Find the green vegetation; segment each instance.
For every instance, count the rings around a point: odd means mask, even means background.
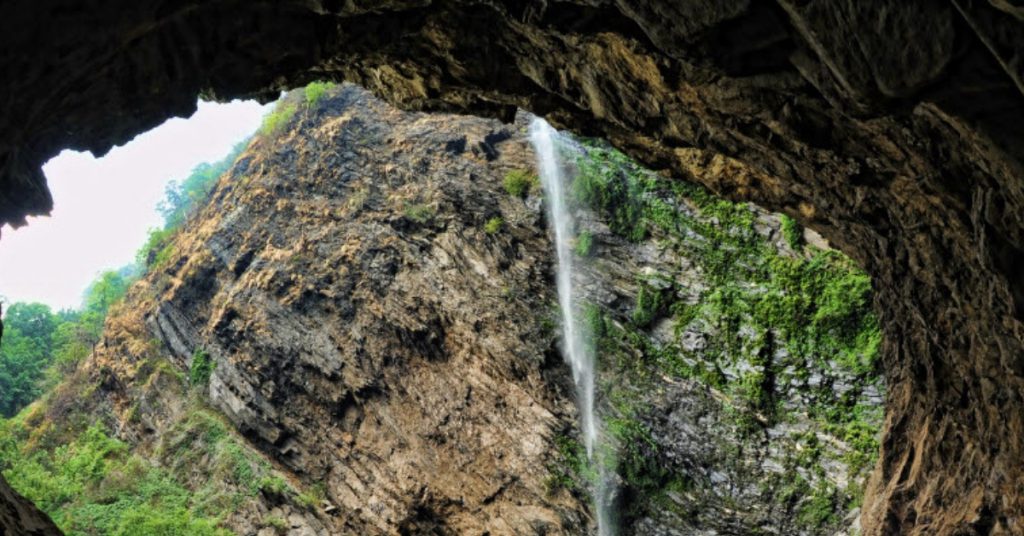
[[[205,536],[227,536],[229,532],[216,526],[222,513],[192,494],[165,472],[150,465],[139,457],[129,454],[127,445],[108,436],[101,425],[95,424],[87,428],[69,442],[51,450],[18,449],[14,443],[24,443],[28,432],[19,418],[0,424],[0,457],[5,463],[4,475],[12,486],[49,514],[63,531],[72,535],[106,534],[120,536],[186,534]]]
[[[100,275],[87,289],[81,311],[66,310],[54,313],[45,304],[16,302],[6,309],[4,319],[5,331],[0,347],[0,417],[11,417],[34,400],[67,373],[75,368],[99,340],[107,312],[125,293],[133,277],[131,269],[127,268],[120,271],[109,271]]]
[[[273,528],[279,533],[284,533],[291,525],[283,518],[275,516],[271,516],[266,518],[266,522],[269,526]]]
[[[661,465],[657,456],[658,446],[652,437],[649,429],[638,420],[633,412],[635,408],[629,407],[628,412],[607,420],[605,424],[607,431],[620,445],[616,458],[616,465],[618,473],[626,484],[627,491],[635,496],[654,496],[674,477],[669,470]]]
[[[597,203],[592,207],[608,220],[620,222],[611,229],[629,239],[650,232],[679,249],[680,253],[696,262],[710,284],[695,306],[672,302],[675,292],[656,289],[650,282],[640,281],[632,323],[642,329],[656,316],[670,310],[675,314],[679,330],[697,322],[714,337],[699,356],[710,367],[738,356],[749,358],[781,344],[787,351],[789,363],[805,370],[808,364],[827,365],[826,360],[836,359],[845,371],[862,378],[877,377],[880,334],[877,319],[871,309],[870,279],[839,252],[815,250],[810,259],[782,257],[754,229],[754,212],[748,206],[717,199],[699,187],[680,181],[666,180],[642,170],[611,149],[592,149],[590,155],[580,166],[581,174],[574,185],[579,200]],[[697,210],[689,210],[680,200]]]
[[[493,235],[499,232],[502,228],[504,224],[504,220],[500,217],[492,217],[485,223],[484,227],[484,231],[488,234]]]
[[[97,415],[93,395],[109,373],[101,370],[98,378],[79,373],[77,367],[100,339],[108,311],[123,297],[137,272],[162,268],[174,255],[173,237],[227,171],[248,142],[241,143],[221,162],[198,165],[184,181],[170,183],[159,209],[164,218],[164,227],[152,230],[133,267],[104,273],[86,290],[81,310],[53,313],[45,305],[16,303],[7,308],[5,335],[0,346],[0,415],[11,418],[0,421],[0,469],[13,487],[36,502],[67,534],[158,535],[181,534],[228,535],[219,522],[259,492],[294,496],[294,491],[255,453],[232,434],[218,418],[201,406],[201,397],[188,397],[186,385],[207,385],[214,365],[206,351],[196,351],[187,377],[158,355],[159,340],[138,346],[141,360],[133,388],[150,389],[144,401],[127,409],[126,420],[135,424],[163,410],[162,396],[188,399],[187,418],[157,440],[156,465],[131,453],[128,445],[108,435],[104,418]],[[189,479],[198,466],[207,470],[208,480],[196,483],[175,479],[175,474]]]
[[[206,351],[199,349],[194,352],[192,357],[189,374],[189,381],[192,386],[206,387],[213,371],[215,364]]]
[[[504,181],[504,187],[507,193],[512,196],[521,198],[535,191],[539,188],[539,177],[530,170],[513,170],[506,174]]]
[[[284,495],[291,490],[285,479],[275,475],[273,476],[266,476],[260,479],[257,486],[260,492],[273,495]]]
[[[140,270],[164,268],[175,253],[172,239],[180,228],[212,192],[221,176],[228,171],[248,144],[248,139],[235,145],[223,159],[213,163],[204,163],[197,165],[183,181],[171,181],[165,189],[165,196],[158,206],[158,210],[164,218],[163,228],[151,229],[145,243],[136,254],[136,263]]]
[[[218,526],[222,520],[262,493],[297,498],[295,490],[279,476],[274,474],[269,464],[237,437],[221,416],[203,406],[199,399],[191,398],[185,407],[186,417],[175,424],[160,437],[151,455],[158,465],[131,453],[129,445],[109,436],[102,424],[88,424],[88,414],[74,409],[60,421],[46,427],[43,412],[29,408],[14,418],[0,423],[0,467],[11,486],[38,504],[68,535],[107,535],[158,536],[174,534],[225,536],[231,533]],[[163,361],[149,367],[155,371],[171,366]],[[190,482],[182,479],[194,479],[198,468],[203,476]]]
[[[806,527],[815,527],[828,526],[838,521],[836,512],[837,506],[843,506],[844,502],[842,498],[832,486],[824,486],[812,490],[807,499],[799,508],[797,514],[797,522]]]
[[[258,132],[265,138],[273,138],[282,133],[287,125],[295,115],[298,109],[295,103],[283,99],[276,104],[274,109],[264,117],[263,121]]]
[[[554,442],[557,452],[554,462],[548,467],[549,475],[546,484],[547,489],[550,494],[557,493],[560,489],[583,491],[590,480],[591,473],[584,445],[574,438],[566,434],[560,434],[554,437]]]
[[[8,308],[5,318],[6,332],[0,348],[0,415],[10,417],[72,371],[99,340],[107,312],[125,293],[138,272],[164,267],[174,255],[173,236],[203,201],[208,198],[218,180],[231,166],[247,145],[248,139],[236,145],[224,159],[214,163],[204,163],[195,167],[186,179],[169,183],[158,209],[164,219],[164,227],[150,230],[147,240],[136,255],[136,266],[103,273],[86,289],[82,310],[64,311],[54,314],[45,305],[17,303]]]
[[[303,91],[307,108],[311,108],[317,104],[327,91],[334,88],[336,84],[332,82],[318,81],[314,81],[306,86]]]
[[[587,257],[593,252],[593,237],[590,231],[585,230],[580,232],[575,241],[574,248],[575,253],[581,257]]]
[[[612,414],[606,418],[607,431],[619,444],[618,473],[623,479],[626,516],[634,508],[666,507],[658,498],[669,490],[686,488],[686,479],[657,465],[658,449],[639,417],[643,412],[627,389],[655,388],[662,377],[694,379],[723,393],[729,402],[726,407],[741,435],[756,441],[764,427],[798,417],[788,414],[780,385],[800,385],[819,370],[844,376],[851,387],[844,391],[834,390],[828,382],[805,388],[810,402],[801,409],[818,424],[818,429],[844,442],[847,448],[836,451],[813,438],[796,438],[802,446],[786,478],[796,483],[796,467],[819,467],[821,456],[841,456],[853,476],[862,475],[876,457],[881,408],[864,405],[859,395],[868,387],[881,388],[878,359],[881,336],[877,319],[872,311],[871,280],[839,252],[809,248],[804,256],[783,255],[754,226],[758,214],[749,205],[717,199],[699,186],[663,178],[640,168],[611,148],[591,144],[577,163],[578,173],[572,188],[576,202],[597,212],[615,234],[633,242],[649,238],[693,262],[707,285],[695,298],[678,299],[694,290],[675,286],[676,274],[638,278],[635,306],[627,318],[613,319],[614,311],[586,314],[589,324],[600,324],[595,343],[603,372],[620,378],[606,383]],[[794,519],[806,527],[827,527],[839,521],[838,514],[859,500],[859,489],[839,490],[822,483],[812,484],[799,477],[802,484],[787,500],[784,486],[765,491],[793,508]],[[657,344],[646,330],[666,316],[673,320],[677,341]],[[803,251],[802,230],[794,220],[782,217],[778,227],[792,250]],[[680,338],[689,329],[704,334],[705,340],[697,350],[685,350]],[[571,469],[572,457],[562,456]]]
[[[316,509],[326,497],[326,491],[323,483],[318,483],[311,486],[302,492],[298,494],[297,498],[299,503],[310,509]]]
[[[633,180],[642,170],[622,153],[609,149],[592,148],[590,156],[577,160],[578,173],[572,185],[572,192],[576,202],[600,212],[613,232],[633,241],[643,240],[647,235],[646,223],[644,217],[644,203],[643,190],[644,182]]]
[[[657,317],[661,315],[667,304],[664,291],[655,288],[645,282],[640,282],[639,289],[634,310],[632,314],[632,320],[635,326],[642,328],[649,326]]]
[[[792,250],[799,251],[803,246],[803,229],[794,219],[786,215],[781,215],[780,219],[782,235]]]
[[[414,203],[406,206],[404,213],[405,217],[419,224],[423,225],[432,222],[436,215],[435,209],[429,205],[422,203]]]

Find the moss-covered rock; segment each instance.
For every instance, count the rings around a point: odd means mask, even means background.
[[[870,280],[839,252],[802,244],[790,220],[749,206],[720,200],[698,187],[671,181],[645,171],[606,146],[585,144],[577,162],[574,189],[584,228],[603,244],[580,277],[589,294],[588,314],[599,318],[598,354],[606,441],[616,446],[623,528],[630,534],[670,534],[685,527],[688,533],[737,532],[747,534],[831,534],[853,526],[864,480],[878,449],[882,384],[877,357],[881,334],[871,306]]]

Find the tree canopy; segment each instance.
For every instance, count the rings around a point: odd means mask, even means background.
[[[46,304],[17,302],[7,307],[3,320],[5,328],[0,347],[0,417],[10,417],[37,398],[50,383],[69,371],[88,354],[99,340],[106,315],[110,307],[124,295],[132,279],[131,270],[103,272],[87,289],[83,297],[83,305],[80,310],[54,312]]]

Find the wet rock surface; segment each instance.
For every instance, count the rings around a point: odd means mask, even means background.
[[[830,256],[827,241],[805,229],[797,245],[788,244],[780,217],[750,206],[750,226],[742,229],[700,211],[693,200],[668,194],[656,187],[642,195],[658,197],[654,204],[672,213],[672,222],[660,229],[649,224],[645,240],[626,240],[594,211],[583,210],[579,227],[593,239],[592,251],[576,261],[582,272],[576,277],[588,303],[596,305],[604,314],[596,347],[602,364],[600,405],[609,435],[631,438],[632,446],[619,441],[620,511],[625,535],[763,535],[858,534],[861,528],[859,505],[877,444],[858,446],[846,432],[851,423],[823,416],[825,407],[864,413],[851,426],[868,428],[867,438],[875,436],[881,428],[884,386],[875,367],[859,368],[822,348],[791,356],[784,325],[761,325],[746,312],[737,316],[741,325],[729,331],[713,319],[722,312],[713,304],[717,292],[736,292],[749,298],[769,291],[762,280],[747,280],[747,272],[783,258],[797,265]],[[727,249],[749,240],[758,245],[713,272],[700,243]],[[773,401],[766,407],[751,408],[746,379],[766,373],[771,377],[762,394]],[[665,300],[649,320],[636,321],[643,293],[656,292]],[[716,241],[706,228],[691,223],[705,218],[735,240]],[[722,350],[717,345],[735,335],[741,341]],[[638,455],[650,458],[650,462],[629,458]],[[757,333],[768,328],[768,341]],[[765,349],[774,353],[765,363]],[[809,322],[798,329],[812,331]],[[679,224],[678,232],[664,232]]]

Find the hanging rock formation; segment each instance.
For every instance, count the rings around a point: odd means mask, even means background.
[[[281,89],[319,78],[347,79],[407,108],[456,110],[509,118],[519,106],[576,131],[603,136],[647,165],[708,186],[717,192],[791,214],[855,258],[872,276],[884,328],[888,416],[880,460],[865,501],[866,534],[1004,534],[1024,532],[1024,251],[1024,121],[1024,12],[1017,3],[999,0],[748,1],[450,1],[109,2],[97,7],[75,0],[49,4],[18,0],[0,6],[0,133],[0,222],[22,224],[25,216],[49,211],[50,200],[39,165],[65,147],[101,153],[170,116],[190,114],[197,98],[272,97]]]

